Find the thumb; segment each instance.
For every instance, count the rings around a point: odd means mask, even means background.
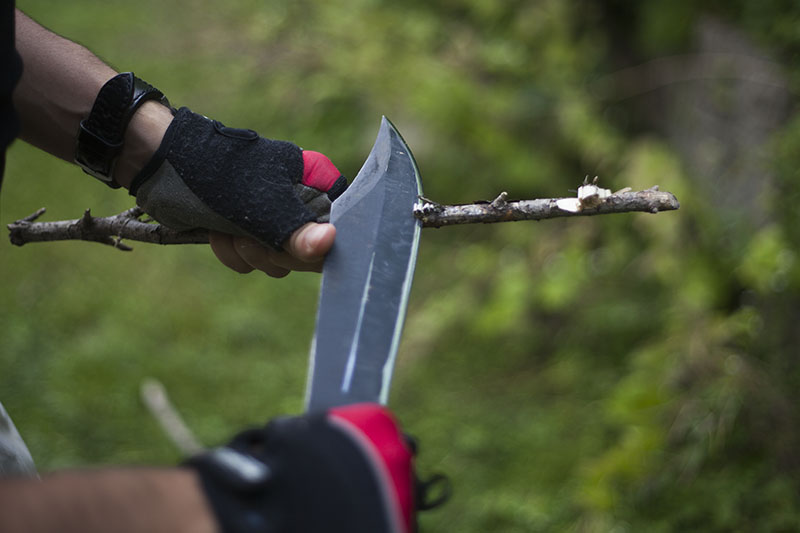
[[[321,224],[310,222],[301,227],[292,234],[284,247],[288,253],[298,259],[308,262],[315,262],[323,259],[333,245],[336,233],[335,227],[330,223]]]

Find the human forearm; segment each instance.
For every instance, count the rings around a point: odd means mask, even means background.
[[[113,531],[117,533],[149,532],[176,532],[209,533],[218,531],[194,473],[183,469],[116,469],[56,474],[41,480],[9,480],[0,482],[0,531],[8,533],[31,533],[55,531],[88,533]]]
[[[99,90],[117,72],[84,47],[47,30],[18,10],[16,14],[16,44],[24,65],[23,75],[14,93],[14,104],[21,121],[21,139],[69,162],[74,160],[77,134],[81,120],[88,116]],[[169,109],[154,102],[148,102],[134,115],[126,132],[125,142],[114,176],[117,182],[126,186],[156,150],[172,117]]]
[[[17,10],[16,15],[16,42],[24,67],[23,75],[14,93],[14,104],[21,119],[21,138],[26,141],[58,157],[70,161],[74,160],[75,138],[81,120],[88,115],[98,91],[107,80],[115,75],[115,71],[82,46],[54,34]]]

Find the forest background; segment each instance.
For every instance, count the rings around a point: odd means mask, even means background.
[[[175,105],[326,153],[352,179],[367,155],[382,114],[392,119],[417,155],[426,196],[444,204],[490,200],[503,190],[516,199],[570,195],[587,174],[609,188],[662,186],[681,200],[680,211],[424,230],[413,291],[390,406],[421,442],[420,471],[449,473],[456,490],[448,506],[422,516],[422,531],[497,532],[566,531],[795,531],[800,529],[800,408],[798,404],[800,139],[796,98],[800,84],[800,4],[791,1],[443,0],[438,2],[363,0],[140,0],[20,0],[17,5],[46,26],[89,47],[120,70],[132,70],[164,91]],[[208,445],[219,444],[241,429],[281,414],[300,413],[320,277],[294,273],[284,280],[232,274],[203,246],[136,245],[131,254],[78,241],[12,247],[5,238],[0,244],[0,392],[43,471],[113,464],[173,464],[181,458],[138,398],[145,377],[160,379],[192,429]],[[95,215],[110,215],[134,205],[131,197],[98,184],[77,169],[17,142],[10,151],[0,210],[3,225],[47,206],[46,220],[74,218],[91,206]]]

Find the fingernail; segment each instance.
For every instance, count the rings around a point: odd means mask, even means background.
[[[311,252],[315,251],[318,246],[327,233],[327,229],[326,225],[319,224],[314,226],[310,229],[306,240],[306,244],[308,248]]]

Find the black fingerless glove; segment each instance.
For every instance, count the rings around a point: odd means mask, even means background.
[[[327,220],[331,202],[347,185],[343,177],[331,184],[312,186],[304,176],[303,150],[290,142],[269,140],[259,136],[255,131],[231,128],[182,107],[176,114],[156,154],[131,184],[130,193],[135,196],[140,207],[160,223],[177,230],[204,228],[237,235],[245,235],[279,249],[291,233],[307,222]]]
[[[335,409],[323,414],[277,419],[264,428],[242,432],[229,444],[193,458],[186,464],[198,472],[205,492],[224,533],[409,533],[415,529],[414,508],[415,481],[412,452],[392,416],[385,408],[372,404],[362,404]]]

